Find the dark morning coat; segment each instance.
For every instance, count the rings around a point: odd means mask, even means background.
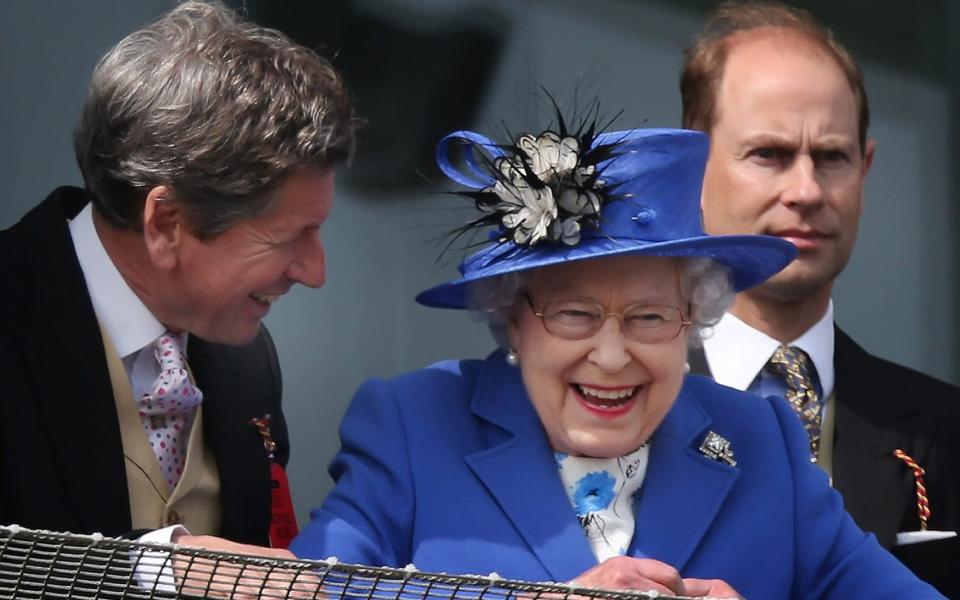
[[[99,531],[107,535],[121,535],[132,529],[122,445],[101,334],[69,233],[67,219],[76,215],[89,200],[81,189],[61,187],[14,226],[0,233],[0,506],[0,523],[80,533]],[[223,505],[219,535],[238,542],[266,544],[270,515],[270,466],[260,437],[248,420],[272,414],[272,431],[280,446],[279,461],[286,463],[288,441],[280,405],[281,379],[273,344],[264,328],[252,343],[240,349],[213,344],[191,335],[188,350],[190,366],[203,393],[204,438],[216,457]]]

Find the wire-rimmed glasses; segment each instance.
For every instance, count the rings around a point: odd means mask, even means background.
[[[620,312],[609,311],[599,303],[593,300],[583,298],[551,300],[538,309],[530,295],[524,294],[532,310],[541,320],[546,330],[553,335],[567,340],[581,340],[592,336],[600,330],[608,318],[612,316],[619,318],[624,336],[633,341],[650,344],[662,343],[677,337],[684,327],[692,324],[678,307],[666,305],[643,303],[638,303],[628,306]]]

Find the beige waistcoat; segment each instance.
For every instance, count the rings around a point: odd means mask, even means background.
[[[203,441],[203,422],[202,405],[197,410],[189,437],[184,470],[178,483],[171,493],[163,476],[157,459],[149,443],[134,400],[130,380],[111,340],[101,325],[101,330],[118,417],[124,454],[132,524],[132,529],[155,529],[175,524],[182,524],[194,535],[217,535],[221,519],[221,503],[219,477],[214,457]]]

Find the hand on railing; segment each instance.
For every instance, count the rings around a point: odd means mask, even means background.
[[[147,543],[93,534],[75,534],[33,530],[16,526],[0,526],[0,600],[45,600],[49,598],[68,598],[80,600],[151,600],[181,598],[310,598],[328,600],[654,600],[692,600],[705,597],[738,597],[725,582],[682,579],[671,567],[652,560],[617,558],[605,562],[570,583],[540,583],[505,579],[494,573],[487,575],[462,575],[422,572],[410,564],[402,569],[340,563],[336,559],[318,560],[296,559],[287,551],[234,543],[219,538],[178,536],[175,543]],[[617,588],[621,591],[591,589],[598,586]],[[660,586],[667,592],[644,593]],[[687,592],[686,598],[674,598],[674,593]]]
[[[193,553],[175,552],[171,558],[178,591],[183,595],[242,600],[265,598],[324,598],[320,591],[320,578],[304,567],[280,566],[272,561],[264,561],[260,564],[251,560],[232,562],[228,560],[207,558]],[[296,559],[291,551],[236,543],[217,537],[182,535],[176,541],[179,547],[196,548],[239,555],[257,556],[273,559]]]
[[[632,590],[644,592],[654,591],[663,594],[681,596],[740,599],[741,597],[730,585],[720,580],[705,580],[690,578],[684,579],[676,569],[666,563],[652,559],[643,559],[628,557],[615,557],[606,560],[577,577],[574,582],[577,586],[615,590]]]

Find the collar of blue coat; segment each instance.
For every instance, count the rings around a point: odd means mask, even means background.
[[[511,434],[492,442],[488,449],[465,456],[468,464],[499,504],[554,581],[567,581],[597,564],[573,511],[556,470],[554,456],[537,415],[526,394],[518,368],[507,365],[501,351],[489,356],[477,373],[471,409],[475,414]],[[739,475],[739,469],[707,458],[696,449],[713,421],[696,397],[719,387],[703,377],[688,377],[674,405],[652,438],[647,477],[636,505],[634,537],[627,554],[634,557],[659,559],[682,570],[715,519]]]

